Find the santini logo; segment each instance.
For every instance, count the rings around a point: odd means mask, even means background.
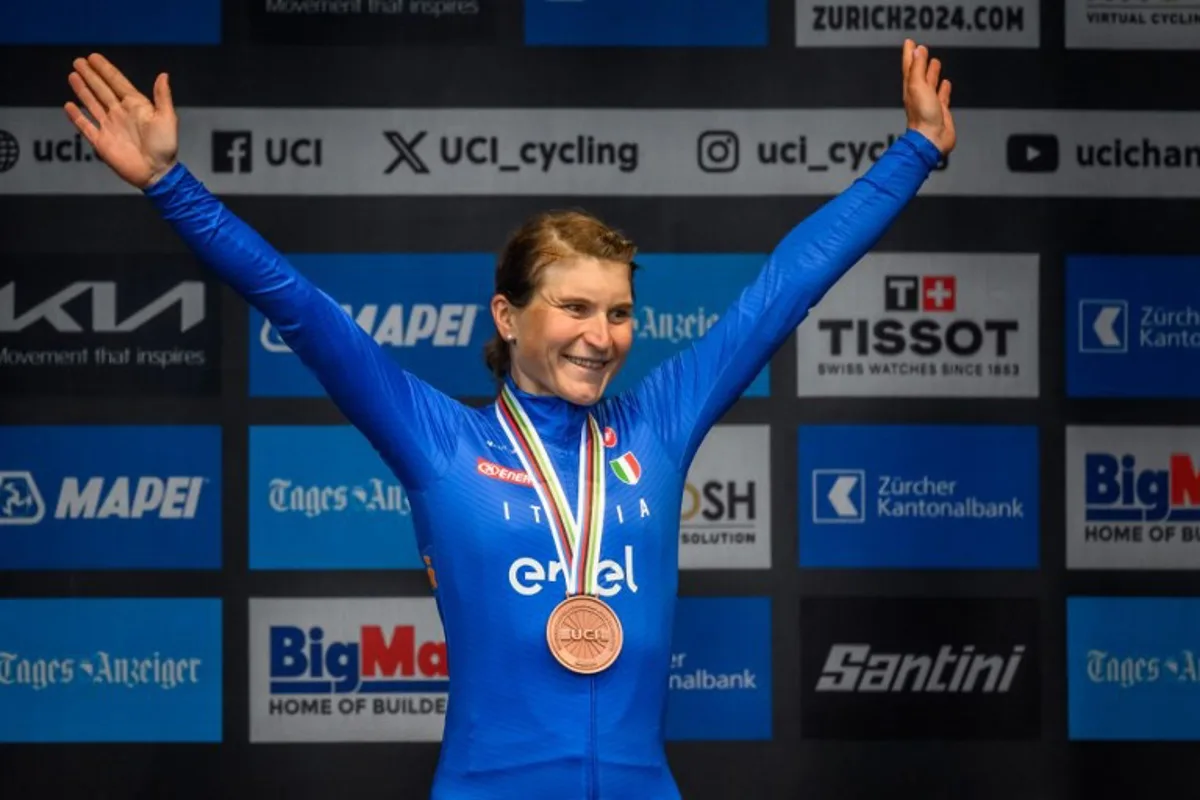
[[[934,656],[928,654],[874,652],[869,644],[838,644],[831,646],[815,690],[819,692],[836,692],[1007,693],[1021,664],[1026,647],[1016,644],[1009,655],[976,653],[974,646],[968,645],[957,651],[952,645],[942,645]]]

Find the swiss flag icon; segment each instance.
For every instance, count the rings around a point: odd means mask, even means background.
[[[922,276],[921,296],[922,300],[922,310],[928,312],[953,312],[956,307],[956,276]]]

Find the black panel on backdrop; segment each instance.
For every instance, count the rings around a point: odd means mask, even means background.
[[[368,2],[336,2],[317,4],[295,0],[242,0],[233,14],[240,10],[245,16],[246,34],[251,42],[267,44],[354,45],[416,43],[488,43],[496,36],[495,0],[372,0]]]
[[[801,728],[804,738],[881,739],[1018,739],[1039,737],[1041,721],[1038,603],[1029,599],[971,599],[947,598],[808,598],[801,601]]]
[[[5,276],[0,285],[0,393],[11,396],[31,396],[51,394],[120,395],[216,395],[220,390],[220,286],[191,257],[182,255],[95,255],[84,257],[10,254],[6,259]]]

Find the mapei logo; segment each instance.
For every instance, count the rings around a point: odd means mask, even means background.
[[[342,303],[342,307],[378,344],[399,347],[411,347],[426,343],[434,347],[464,347],[470,344],[480,307],[475,304],[460,304],[448,303],[439,305],[418,303],[410,305],[392,304],[385,307],[381,315],[379,304],[368,303],[360,307],[356,313],[352,305]],[[289,353],[291,349],[268,319],[264,320],[260,333],[260,343],[266,351],[276,353]]]
[[[1148,522],[1200,520],[1200,476],[1190,453],[1171,453],[1164,468],[1140,468],[1132,454],[1120,456],[1104,452],[1092,452],[1085,455],[1085,519],[1090,522]]]
[[[107,481],[102,477],[91,477],[81,484],[80,478],[64,477],[55,502],[53,518],[59,520],[82,519],[139,519],[156,516],[160,519],[194,519],[206,478],[201,476],[139,477],[120,476]],[[47,507],[32,473],[28,471],[1,471],[0,476],[0,525],[34,525],[44,520]]]
[[[357,640],[342,641],[327,639],[324,628],[315,626],[307,631],[298,626],[274,625],[269,630],[269,670],[271,694],[296,695],[429,693],[446,691],[448,675],[446,643],[438,640],[418,641],[414,625],[393,625],[389,637],[381,625],[363,625],[357,630]]]
[[[45,504],[31,473],[27,471],[0,471],[0,525],[31,525],[39,523],[45,515]]]
[[[1085,354],[1108,353],[1122,354],[1128,352],[1128,305],[1126,300],[1083,299],[1079,300],[1079,319],[1078,344],[1079,352]]]
[[[866,472],[860,469],[814,469],[812,473],[812,506],[813,522],[817,524],[834,524],[861,523],[866,520]]]
[[[1009,356],[1011,335],[1019,331],[1019,321],[1013,318],[995,319],[972,315],[961,315],[957,278],[953,275],[886,275],[883,287],[883,316],[850,318],[827,317],[818,320],[817,329],[828,335],[830,356],[897,356],[908,354],[923,356],[951,355],[965,357],[984,355],[1001,358]]]

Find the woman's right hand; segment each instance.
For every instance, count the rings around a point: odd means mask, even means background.
[[[172,102],[167,75],[159,73],[153,87],[154,103],[136,89],[117,68],[101,55],[92,53],[87,59],[79,58],[73,62],[74,70],[67,81],[93,118],[88,119],[73,101],[63,105],[67,115],[95,150],[100,158],[124,180],[139,189],[144,189],[165,175],[175,165],[178,145],[178,122]]]

